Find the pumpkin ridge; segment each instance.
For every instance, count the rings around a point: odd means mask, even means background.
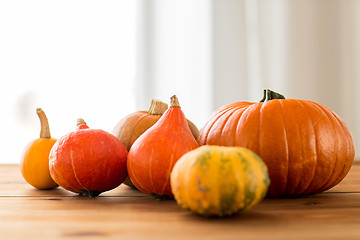
[[[336,177],[333,177],[333,175],[337,166],[337,164],[339,160],[338,152],[337,150],[336,157],[336,158],[332,172],[327,182],[319,190],[324,191],[334,186],[342,180],[344,176],[342,176],[338,173],[346,172],[348,171],[344,171],[346,168],[346,164],[342,164],[342,168],[341,171],[336,174]],[[344,127],[342,123],[334,112],[322,105],[315,103],[317,105],[321,108],[326,110],[326,114],[329,119],[328,115],[332,116],[336,121],[337,124],[339,124],[342,134],[344,131]],[[348,138],[346,138],[347,148],[346,154],[347,156],[345,163],[348,162],[349,158],[350,158],[348,149],[349,143]],[[336,149],[340,148],[339,147],[338,137],[337,137],[336,138]],[[335,131],[335,126],[334,126],[332,121],[330,121],[337,136],[338,136],[338,131]]]
[[[307,187],[307,186],[304,188],[302,180],[304,176],[304,163],[303,159],[305,158],[303,150],[301,152],[301,161],[298,162],[301,164],[301,169],[299,169],[300,173],[301,171],[300,178],[296,184],[292,188],[291,186],[292,192],[290,189],[289,195],[294,195],[294,192],[299,192],[302,189],[306,189]],[[293,99],[296,103],[302,107],[302,109],[306,111],[307,112],[306,108],[302,101],[295,99]],[[310,123],[311,126],[312,124],[312,122],[310,117],[308,113],[307,115]],[[297,130],[299,131],[300,130],[299,125],[298,126]],[[302,145],[302,142],[301,143]],[[300,190],[299,189],[300,187]]]
[[[239,128],[241,128],[242,122],[246,122],[250,111],[252,111],[252,108],[258,104],[252,104],[244,108],[244,111],[242,112],[240,117],[239,118],[239,122],[238,120],[235,133],[235,137],[234,146],[239,146],[241,145],[238,142],[238,138],[236,137],[240,134],[238,134]],[[246,146],[241,146],[242,147],[248,147]]]
[[[258,103],[262,105],[261,106],[259,110],[259,117],[258,138],[258,148],[256,152],[259,154],[261,154],[261,148],[260,150],[261,142],[261,134],[262,118],[263,109],[265,106],[266,102],[264,103],[260,102],[262,103]]]
[[[228,107],[224,107],[213,113],[206,125],[202,128],[201,127],[200,133],[204,132],[206,133],[204,137],[203,134],[199,134],[199,144],[202,145],[207,143],[209,134],[213,126],[220,117],[229,110],[233,108],[229,106]]]
[[[235,116],[234,125],[236,125],[236,129],[235,127],[232,127],[231,135],[232,137],[232,145],[230,146],[236,146],[235,141],[236,143],[237,133],[236,135],[237,131],[239,125],[240,119],[244,112],[246,108],[244,107],[240,107],[232,114],[231,118],[234,114]]]
[[[335,160],[334,165],[332,169],[328,179],[327,180],[324,185],[319,188],[319,192],[321,192],[330,184],[331,186],[333,181],[331,181],[332,179],[333,173],[334,175],[335,167],[337,166],[338,158],[338,151],[336,151]],[[337,150],[339,146],[338,137],[338,135],[334,125],[333,121],[329,118],[327,109],[325,109],[321,106],[317,104],[316,105],[323,109],[326,116],[330,122],[334,132],[336,134],[335,141],[335,146],[337,146],[333,148]]]
[[[314,123],[312,126],[315,138],[315,154],[316,158],[315,159],[316,161],[311,180],[309,182],[308,186],[305,188],[304,188],[303,192],[300,193],[300,195],[303,194],[307,194],[307,193],[311,187],[313,183],[315,178],[316,178],[316,173],[319,163],[319,158],[318,154],[319,150],[318,151],[319,146],[319,142],[317,136]],[[303,101],[305,102],[308,104],[309,104],[314,107],[313,102],[307,101]],[[315,107],[318,111],[322,112],[323,111],[321,108]],[[307,109],[308,108],[305,108],[310,118],[311,120],[311,116]]]
[[[230,109],[224,113],[221,117],[225,116],[225,118],[221,123],[220,129],[219,131],[220,133],[218,138],[220,138],[215,142],[222,142],[221,139],[222,141],[223,134],[223,130],[227,122],[232,115],[237,109],[236,107],[231,109]],[[215,122],[218,123],[218,121]],[[219,117],[218,120],[220,119]]]
[[[317,165],[318,158],[317,155],[318,150],[317,147],[318,146],[317,141],[318,143],[317,138],[315,132],[315,126],[312,120],[311,114],[309,113],[308,108],[307,106],[310,102],[311,101],[306,101],[296,100],[303,108],[305,112],[306,113],[312,127],[313,137],[312,141],[314,141],[314,145],[315,145],[314,149],[315,151],[313,154],[315,161],[314,167],[311,171],[312,174],[310,179],[306,182],[301,184],[301,185],[296,186],[296,188],[294,191],[298,193],[297,195],[302,195],[308,189],[311,184],[312,180],[315,176],[315,173]],[[302,161],[303,169],[306,167]],[[305,103],[307,104],[306,106]]]
[[[323,114],[322,114],[328,121],[331,125],[333,131],[336,135],[337,136],[337,134],[334,126],[333,123],[329,117],[328,113],[328,109],[327,108],[322,106],[322,105],[315,103],[311,103],[315,106],[320,109],[325,113]],[[331,177],[335,169],[335,162],[331,170],[331,174],[328,175],[328,179],[325,182],[325,183],[318,187],[316,191],[318,192],[322,192],[324,190],[322,190],[328,183],[331,179]],[[333,145],[337,146],[333,148],[336,149],[337,149],[338,141],[338,139],[336,136],[335,139],[336,144]],[[336,153],[336,160],[338,157],[338,153]]]
[[[282,120],[283,124],[284,136],[286,147],[286,172],[287,170],[286,177],[286,181],[285,186],[282,193],[281,192],[282,196],[284,193],[286,194],[288,190],[289,176],[290,171],[289,169],[290,159],[290,155],[288,142],[288,138],[286,122],[284,111],[283,101],[279,100],[275,100],[279,103],[281,111]]]
[[[346,140],[347,151],[346,155],[347,155],[345,162],[345,163],[343,166],[343,174],[339,174],[337,179],[333,182],[335,183],[334,186],[337,184],[344,178],[351,167],[354,160],[354,153],[355,155],[354,145],[349,143],[353,143],[353,139],[351,134],[349,135],[347,135]],[[344,121],[340,119],[338,115],[330,109],[329,110],[334,117],[336,118],[339,123],[340,126],[343,133],[347,131],[350,132]],[[353,153],[352,156],[350,156],[350,153]],[[344,169],[346,170],[344,173]]]
[[[214,117],[215,119],[210,118],[209,122],[200,130],[200,133],[203,132],[205,132],[205,136],[202,134],[199,134],[199,141],[198,139],[199,144],[204,145],[202,144],[207,144],[209,134],[212,127],[220,117],[220,116],[225,113],[222,113],[218,115],[214,115]]]
[[[299,176],[299,180],[298,178],[295,186],[289,186],[289,179],[290,171],[289,167],[291,163],[291,158],[289,146],[289,141],[288,137],[286,121],[285,117],[283,101],[279,101],[283,119],[284,125],[284,130],[286,146],[287,155],[286,160],[287,158],[287,164],[288,168],[287,169],[287,173],[285,187],[285,194],[287,195],[292,191],[288,188],[292,188],[294,189],[299,185],[301,176]],[[302,150],[301,153],[301,159],[303,158],[302,154]],[[294,101],[298,102],[300,101],[296,100]],[[303,164],[301,164],[301,167],[303,167]],[[303,162],[301,161],[300,161],[301,163]],[[291,102],[291,99],[290,100]],[[302,171],[302,168],[301,169]]]
[[[314,149],[315,151],[314,155],[315,163],[314,167],[312,170],[312,174],[311,178],[302,189],[302,191],[297,191],[299,192],[298,195],[303,195],[309,188],[315,176],[317,166],[318,162],[318,142],[315,129],[315,125],[314,125],[312,120],[311,115],[308,110],[304,103],[308,104],[312,102],[308,101],[303,101],[297,100],[304,108],[304,109],[310,120],[313,131],[315,147]]]

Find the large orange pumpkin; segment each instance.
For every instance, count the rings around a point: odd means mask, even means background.
[[[263,99],[260,103],[244,102],[237,102],[223,107],[216,111],[200,131],[198,140],[200,145],[208,144],[212,145],[235,146],[245,147],[255,152],[261,157],[268,167],[271,183],[268,193],[268,197],[283,196],[296,196],[321,192],[330,189],[341,181],[346,175],[350,169],[355,155],[353,139],[350,131],[343,120],[332,110],[318,103],[305,100],[286,99],[281,95],[265,89]]]

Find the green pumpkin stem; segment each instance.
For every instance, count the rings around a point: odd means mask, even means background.
[[[279,99],[284,99],[286,98],[282,95],[269,89],[264,89],[264,94],[263,99],[259,102],[265,102],[270,100]]]

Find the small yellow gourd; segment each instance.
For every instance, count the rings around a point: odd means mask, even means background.
[[[182,208],[190,210],[198,214],[206,216],[226,216],[245,211],[250,209],[262,200],[266,194],[270,182],[266,165],[263,162],[256,154],[246,148],[236,147],[225,147],[205,145],[190,152],[181,157],[174,167],[171,174],[171,188],[174,196],[177,202]]]
[[[40,138],[34,140],[29,143],[25,148],[22,155],[20,163],[20,168],[22,175],[26,181],[34,187],[40,189],[49,189],[54,188],[58,186],[52,179],[49,172],[49,154],[52,147],[57,140],[51,137],[49,127],[48,120],[44,112],[41,108],[37,108],[36,112],[40,120],[41,125]]]

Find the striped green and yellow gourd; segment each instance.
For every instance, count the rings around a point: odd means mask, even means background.
[[[256,154],[246,148],[236,147],[226,147],[206,145],[191,151],[181,157],[174,167],[171,174],[171,188],[174,196],[177,202],[182,208],[190,210],[198,214],[206,216],[226,216],[249,210],[262,200],[266,194],[270,182],[266,165],[263,162]]]

